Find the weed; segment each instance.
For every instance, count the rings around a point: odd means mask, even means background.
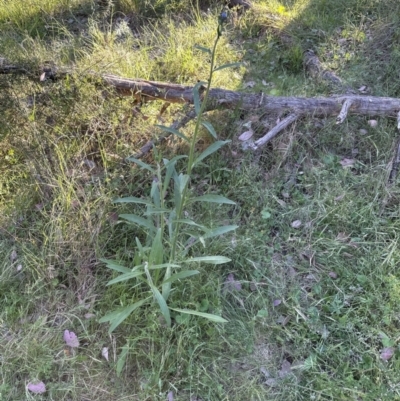
[[[193,203],[210,202],[220,204],[235,204],[221,195],[205,195],[198,197],[191,197],[189,187],[193,169],[201,163],[204,159],[220,149],[227,141],[216,141],[196,157],[195,148],[201,125],[203,125],[216,140],[216,132],[211,124],[203,120],[202,116],[205,110],[213,75],[217,71],[232,66],[231,64],[215,67],[215,57],[217,44],[222,34],[223,25],[227,19],[227,10],[221,13],[213,49],[199,47],[200,50],[210,55],[211,59],[209,78],[205,87],[203,82],[198,83],[193,90],[194,107],[197,116],[192,138],[188,139],[183,133],[171,128],[161,127],[164,131],[172,133],[182,140],[189,142],[189,156],[177,156],[170,160],[166,159],[155,168],[139,160],[132,158],[127,158],[149,172],[153,178],[149,196],[145,198],[130,197],[117,199],[115,203],[125,203],[142,204],[146,206],[144,217],[133,214],[123,214],[119,217],[142,228],[146,231],[144,246],[136,236],[137,250],[133,258],[133,268],[128,268],[113,261],[105,260],[108,268],[124,273],[109,281],[108,286],[134,279],[138,280],[136,287],[144,282],[150,289],[139,295],[140,299],[134,303],[107,314],[99,322],[111,322],[110,332],[114,331],[132,312],[153,300],[157,302],[167,327],[171,327],[171,311],[178,312],[205,317],[214,322],[227,322],[223,318],[200,311],[173,307],[166,303],[174,290],[173,285],[175,281],[184,279],[200,273],[198,270],[181,270],[182,265],[208,263],[216,265],[229,262],[228,258],[220,256],[210,256],[186,257],[188,251],[195,243],[224,234],[237,228],[237,226],[222,226],[210,229],[184,216],[189,205]],[[186,173],[178,173],[175,167],[177,161],[187,158]],[[169,191],[173,192],[173,197],[168,197]],[[205,96],[200,101],[203,90]],[[185,227],[191,228],[189,233]],[[177,321],[183,321],[181,316]],[[121,356],[125,358],[125,353]]]

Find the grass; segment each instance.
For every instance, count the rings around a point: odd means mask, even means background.
[[[121,99],[86,75],[87,71],[190,84],[207,78],[209,60],[194,45],[211,46],[215,35],[217,10],[198,14],[185,3],[160,2],[156,11],[145,3],[117,2],[115,11],[126,12],[131,5],[139,16],[138,25],[102,14],[89,2],[32,2],[29,16],[22,12],[28,1],[3,2],[0,13],[0,56],[31,69],[49,63],[73,72],[67,81],[45,82],[21,76],[0,76],[0,228],[0,400],[165,400],[171,390],[175,400],[371,400],[400,399],[399,378],[399,236],[398,179],[391,187],[386,183],[397,135],[394,121],[379,117],[376,129],[369,126],[366,118],[354,116],[338,127],[333,120],[306,119],[282,134],[256,156],[243,151],[237,136],[245,130],[241,124],[253,119],[257,134],[263,133],[259,112],[217,111],[208,116],[221,139],[232,139],[231,145],[210,158],[193,177],[191,190],[194,194],[219,193],[237,202],[236,207],[198,205],[186,210],[193,219],[206,225],[239,224],[237,231],[195,247],[196,254],[221,254],[233,259],[228,266],[201,267],[201,274],[177,284],[171,296],[177,307],[219,314],[230,322],[219,325],[194,316],[172,315],[173,327],[165,328],[157,311],[149,308],[127,320],[109,337],[107,325],[97,322],[109,310],[130,303],[140,289],[125,285],[105,286],[113,276],[98,259],[106,257],[130,264],[136,248],[134,238],[145,234],[137,228],[115,221],[116,213],[136,213],[132,205],[115,206],[111,200],[123,196],[141,196],[150,189],[152,178],[123,160],[159,133],[155,127],[160,104],[145,104],[141,110],[148,119],[133,115],[131,99]],[[255,2],[255,9],[228,26],[217,51],[217,65],[243,60],[244,67],[216,72],[213,86],[283,95],[319,96],[333,93],[327,85],[309,79],[303,72],[301,52],[311,46],[325,65],[356,89],[365,85],[370,95],[398,96],[398,1],[293,1]],[[188,151],[183,143],[170,141],[157,151],[166,157]],[[63,330],[76,331],[81,345],[75,352],[64,345]],[[28,382],[38,379],[46,383],[47,393],[34,396],[25,390]],[[166,124],[182,115],[181,107],[171,106],[163,117]],[[391,346],[395,354],[387,361],[381,358],[382,350]],[[240,291],[226,281],[229,274],[241,285]],[[100,355],[107,346],[109,361]],[[187,126],[185,133],[190,136],[194,125]],[[343,159],[355,160],[343,168]],[[291,227],[296,220],[301,220],[300,228]],[[201,141],[211,142],[205,131]],[[254,80],[254,88],[243,85]],[[151,154],[145,162],[154,163]]]

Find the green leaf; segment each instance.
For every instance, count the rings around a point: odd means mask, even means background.
[[[206,83],[202,82],[198,82],[193,88],[193,98],[196,115],[199,116],[201,107],[200,96],[200,89],[205,86],[203,85]]]
[[[210,49],[199,45],[195,45],[194,47],[199,50],[208,54],[211,55],[212,53]]]
[[[185,263],[202,262],[206,263],[215,264],[222,264],[227,263],[231,261],[232,260],[228,258],[223,256],[204,256],[202,257],[193,257],[182,262]]]
[[[176,264],[170,263],[163,263],[165,264],[152,265],[148,265],[148,268],[149,270],[153,270],[165,268],[180,268],[181,266]]]
[[[134,304],[118,309],[106,315],[99,320],[99,323],[110,322],[111,324],[109,331],[110,335],[134,310],[140,307],[147,302],[150,298],[150,297],[143,300],[139,301]]]
[[[189,176],[181,173],[181,174],[178,175],[175,180],[175,184],[178,188],[180,194],[182,194],[184,190],[187,185],[189,178]]]
[[[130,197],[118,198],[113,201],[113,203],[129,203],[144,204],[149,206],[153,206],[153,203],[147,200],[141,198],[133,197],[132,196]]]
[[[163,208],[150,208],[144,212],[143,215],[146,216],[157,215],[166,213],[170,213],[171,211],[171,210]]]
[[[177,280],[186,278],[200,273],[199,271],[195,270],[186,270],[188,271],[183,271],[172,275],[167,279],[162,284],[171,283]]]
[[[128,344],[123,347],[121,352],[119,355],[118,360],[116,366],[116,371],[117,377],[120,377],[121,372],[124,367],[126,362],[126,358],[129,350],[129,346]]]
[[[150,195],[156,207],[159,208],[161,207],[161,202],[160,185],[158,181],[157,180],[153,180],[151,188]]]
[[[172,133],[173,134],[184,140],[189,142],[189,139],[182,133],[176,129],[174,129],[174,128],[161,125],[156,125],[157,127],[166,132]]]
[[[133,214],[122,214],[118,216],[130,222],[146,228],[150,230],[150,231],[154,231],[155,229],[154,225],[153,224],[150,220],[144,218]]]
[[[225,226],[221,226],[211,230],[206,233],[203,237],[206,239],[222,235],[226,233],[234,230],[238,228],[240,226],[236,225],[229,225]]]
[[[217,134],[213,126],[210,122],[206,121],[201,121],[202,124],[209,132],[216,140],[217,138]]]
[[[143,271],[138,271],[132,271],[128,273],[123,273],[125,274],[120,275],[114,279],[110,280],[107,284],[107,286],[117,283],[129,280],[130,279],[135,278],[139,276],[143,275]]]
[[[230,204],[234,205],[237,203],[221,195],[208,194],[190,199],[190,202],[207,202],[223,204]]]
[[[132,270],[126,267],[119,264],[118,263],[118,262],[113,260],[103,259],[102,258],[99,260],[107,264],[106,265],[106,266],[111,269],[122,273],[130,273]]]
[[[140,160],[133,157],[129,157],[125,160],[132,162],[136,163],[136,164],[145,169],[149,171],[153,174],[157,173],[156,172],[155,169],[148,164],[147,164]]]
[[[217,141],[215,142],[211,145],[204,151],[202,152],[198,158],[194,161],[193,166],[193,167],[197,165],[200,161],[217,151],[223,146],[231,141],[228,140],[226,141]]]
[[[159,305],[162,314],[166,322],[168,327],[171,327],[171,321],[170,312],[165,300],[163,296],[159,291],[154,284],[148,269],[147,265],[146,263],[144,268],[147,276],[148,281],[147,282],[150,287],[155,299]]]
[[[152,265],[158,265],[162,263],[163,261],[163,254],[164,256],[162,241],[162,233],[161,228],[158,228],[155,236],[153,239],[152,245],[149,257],[149,264]]]
[[[214,72],[227,68],[239,67],[240,66],[244,64],[241,62],[235,62],[233,63],[228,63],[215,68],[214,71]]]
[[[174,308],[170,308],[170,309],[181,313],[199,316],[207,319],[213,322],[220,323],[225,323],[229,321],[217,315],[201,312],[196,311],[194,310],[184,309]]]
[[[207,231],[207,228],[205,226],[201,225],[200,225],[189,219],[180,219],[178,220],[174,220],[174,223],[179,223],[197,227],[203,230],[203,231]]]
[[[197,116],[199,116],[201,107],[200,100],[199,89],[195,87],[193,89],[193,96],[195,111]]]

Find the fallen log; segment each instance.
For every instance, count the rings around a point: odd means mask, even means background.
[[[336,116],[336,123],[339,124],[344,122],[348,115],[354,114],[358,115],[391,117],[396,118],[398,127],[400,127],[400,99],[387,97],[376,97],[368,95],[357,95],[352,93],[315,98],[293,97],[282,97],[270,96],[263,93],[252,94],[216,88],[211,88],[205,111],[209,111],[217,109],[238,109],[250,111],[256,110],[264,114],[277,115],[285,119],[274,127],[261,138],[254,143],[253,148],[261,146],[268,142],[286,127],[305,116],[320,117]],[[193,87],[173,83],[152,81],[148,80],[124,78],[108,74],[104,74],[99,77],[109,86],[113,87],[120,96],[130,96],[144,102],[160,100],[170,103],[194,104]],[[59,79],[66,76],[69,72],[60,72],[47,66],[42,68],[37,77],[42,81]],[[0,74],[21,73],[26,74],[26,70],[6,63],[0,57]],[[92,76],[98,81],[99,75],[88,71],[88,77]],[[200,86],[200,98],[204,95]],[[33,74],[27,75],[31,78]]]
[[[366,95],[336,95],[328,97],[313,98],[295,97],[279,97],[262,94],[251,94],[217,88],[211,88],[209,96],[207,111],[219,108],[250,110],[256,109],[266,112],[281,114],[287,112],[291,112],[297,115],[309,115],[316,117],[338,116],[343,109],[338,123],[343,122],[348,114],[375,116],[383,116],[397,118],[400,107],[400,99],[385,97],[377,97]],[[193,104],[193,87],[170,83],[151,81],[146,80],[121,78],[113,75],[103,75],[102,77],[107,84],[114,87],[120,95],[128,96],[141,97],[146,101],[159,100],[174,103],[186,103]]]

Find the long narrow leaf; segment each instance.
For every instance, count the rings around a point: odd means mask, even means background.
[[[142,226],[150,230],[150,231],[154,231],[156,229],[155,228],[152,222],[149,220],[133,214],[122,214],[118,217],[120,217],[132,223],[134,223],[140,226]]]
[[[122,273],[130,273],[132,270],[124,266],[120,265],[117,261],[105,259],[101,259],[99,260],[107,264],[106,265],[106,266],[111,269]]]
[[[204,262],[204,263],[217,264],[222,264],[227,263],[231,261],[232,260],[228,258],[223,256],[204,256],[202,257],[196,257],[185,260],[183,263]]]
[[[234,205],[237,204],[233,201],[221,195],[208,194],[190,199],[190,202],[207,202],[223,204],[230,204]]]
[[[165,264],[152,265],[148,265],[148,269],[151,270],[153,270],[165,268],[180,268],[181,266],[177,264],[169,263],[163,263]]]
[[[239,67],[240,66],[244,64],[240,62],[234,62],[236,63],[231,63],[225,64],[215,68],[214,71],[214,72],[217,71],[227,68]]]
[[[113,203],[128,203],[143,204],[151,206],[153,205],[153,203],[149,201],[144,199],[131,196],[131,197],[118,198],[113,201]]]
[[[212,53],[210,49],[199,45],[195,45],[194,47],[199,50],[208,54],[211,55]]]
[[[240,226],[236,225],[229,225],[225,226],[221,226],[211,230],[204,235],[203,238],[207,239],[225,234],[238,228]]]
[[[184,134],[177,130],[171,127],[169,127],[161,125],[155,125],[159,128],[166,132],[172,133],[173,134],[186,141],[190,141],[189,140]]]
[[[129,350],[129,346],[127,343],[127,345],[123,347],[121,352],[119,355],[116,366],[116,371],[117,377],[120,377],[121,372],[125,365],[126,359]]]
[[[213,126],[210,122],[206,121],[202,121],[202,124],[209,132],[216,140],[217,138],[217,134]]]
[[[162,263],[164,254],[163,251],[162,237],[162,233],[161,228],[158,228],[155,236],[153,239],[152,245],[149,257],[149,264],[152,265],[158,265]]]
[[[111,324],[109,331],[110,335],[134,310],[140,307],[149,301],[150,297],[143,300],[139,301],[134,304],[118,309],[106,315],[99,320],[99,323],[110,322]]]
[[[200,273],[199,271],[195,270],[186,270],[188,271],[183,271],[172,275],[167,279],[162,284],[171,283],[177,280],[186,278]]]
[[[205,226],[198,224],[193,221],[189,219],[181,219],[177,220],[174,220],[174,223],[179,223],[188,225],[197,227],[203,230],[203,231],[207,231],[207,228]]]
[[[117,283],[129,280],[137,277],[143,275],[143,271],[131,271],[131,272],[120,275],[114,279],[110,280],[107,284],[107,286]]]
[[[125,160],[132,162],[136,163],[136,164],[145,169],[149,171],[153,174],[157,173],[156,172],[155,169],[148,164],[147,164],[140,160],[133,157],[129,157]]]
[[[171,327],[171,321],[170,312],[165,300],[163,296],[156,287],[153,283],[153,281],[149,272],[147,264],[146,263],[144,269],[148,280],[147,282],[150,287],[155,299],[159,305],[162,314],[165,320],[168,327]]]
[[[159,214],[170,213],[171,211],[171,210],[163,208],[150,208],[143,213],[144,216],[159,215]]]
[[[207,319],[213,322],[220,323],[226,323],[229,321],[217,315],[200,312],[194,310],[184,309],[174,308],[170,308],[170,309],[181,313],[199,316]]]
[[[201,161],[207,157],[220,149],[220,148],[231,141],[228,140],[226,141],[217,141],[215,142],[211,145],[204,151],[202,152],[198,158],[194,161],[193,166],[194,167],[195,166]]]
[[[200,90],[203,86],[204,88],[204,82],[198,82],[193,88],[193,98],[196,115],[199,116],[201,106],[200,99]]]

